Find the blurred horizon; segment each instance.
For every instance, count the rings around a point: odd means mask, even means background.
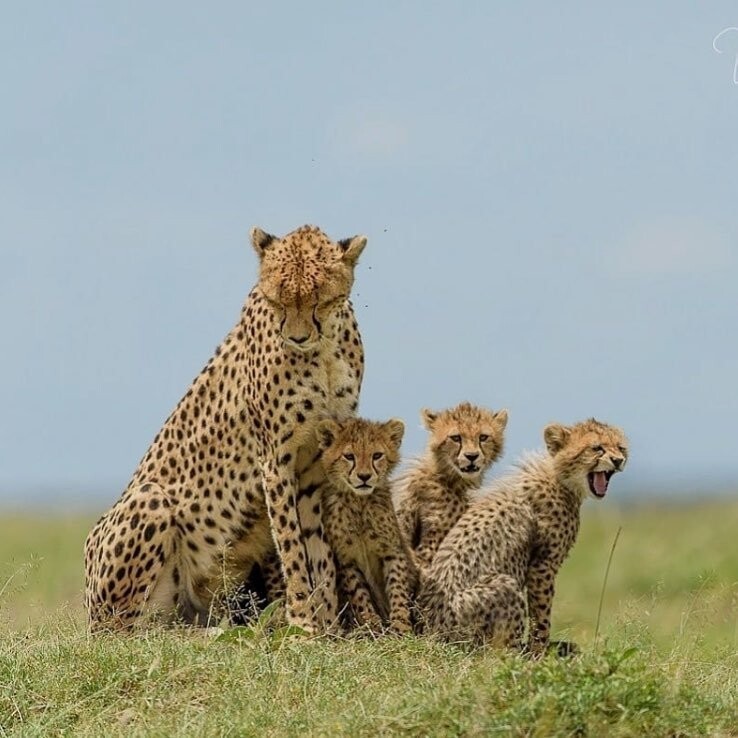
[[[737,497],[738,491],[735,481],[714,479],[705,484],[703,480],[682,480],[669,486],[662,485],[657,478],[640,477],[636,480],[628,478],[627,470],[620,476],[615,477],[606,498],[600,501],[589,497],[583,503],[583,512],[595,512],[606,509],[628,508],[632,506],[662,506],[718,503]],[[40,507],[53,514],[68,512],[70,514],[101,514],[114,504],[124,489],[125,483],[118,487],[108,485],[87,487],[61,484],[53,486],[21,487],[0,489],[0,515],[31,509],[41,512]],[[509,469],[509,464],[492,470],[481,489],[482,494],[491,481]]]

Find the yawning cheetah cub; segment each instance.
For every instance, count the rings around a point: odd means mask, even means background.
[[[393,483],[399,524],[404,537],[414,554],[416,563],[421,567],[428,566],[444,538],[467,508],[471,500],[471,493],[480,487],[484,473],[501,455],[508,416],[506,409],[495,412],[464,402],[455,407],[439,412],[423,410],[421,416],[430,436],[427,453]]]
[[[517,648],[523,645],[527,599],[529,623],[529,650],[537,656],[548,646],[555,576],[575,541],[579,529],[581,503],[589,493],[599,499],[605,496],[611,476],[623,469],[628,455],[626,438],[621,430],[592,419],[569,427],[553,423],[545,428],[544,438],[548,453],[534,455],[522,461],[517,471],[491,485],[490,493],[472,504],[443,542],[429,569],[422,578],[418,601],[427,628],[448,638],[485,642]]]
[[[382,423],[353,418],[341,421],[326,419],[318,425],[318,436],[322,454],[322,463],[329,483],[323,493],[323,511],[326,536],[336,558],[337,565],[340,605],[347,606],[355,624],[370,626],[372,630],[380,630],[385,624],[398,633],[408,633],[412,631],[409,608],[411,574],[407,550],[401,537],[390,496],[388,476],[399,460],[399,450],[404,432],[403,422],[395,419]]]

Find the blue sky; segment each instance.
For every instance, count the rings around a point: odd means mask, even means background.
[[[103,508],[120,492],[160,425],[235,320],[257,273],[247,234],[253,224],[281,235],[309,221],[336,238],[363,232],[370,240],[357,273],[355,301],[368,355],[361,411],[372,418],[399,416],[407,420],[406,453],[418,452],[425,441],[417,413],[422,406],[441,408],[464,399],[511,411],[505,465],[524,449],[538,447],[544,424],[593,416],[622,425],[632,440],[632,462],[622,484],[631,488],[705,492],[736,481],[738,210],[738,87],[733,80],[738,31],[723,34],[717,54],[711,41],[722,29],[738,26],[738,6],[728,2],[504,4],[482,3],[151,3],[99,4],[73,2],[57,5],[27,3],[5,8],[0,33],[3,114],[0,118],[0,310],[4,361],[0,362],[0,501],[17,502],[48,494],[62,504],[84,498]]]

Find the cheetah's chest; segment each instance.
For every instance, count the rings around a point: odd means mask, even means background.
[[[378,593],[384,593],[384,578],[382,562],[380,532],[377,527],[369,505],[365,508],[350,510],[347,516],[347,534],[350,552],[366,579],[376,598]]]
[[[361,383],[361,365],[353,363],[333,342],[326,341],[319,351],[307,353],[289,352],[279,361],[273,359],[267,363],[268,370],[262,373],[253,372],[252,394],[257,404],[263,404],[263,411],[268,416],[275,417],[280,424],[302,426],[310,424],[309,418],[317,419],[326,414],[339,415],[351,415],[355,410]],[[275,352],[285,350],[280,347],[275,347]]]

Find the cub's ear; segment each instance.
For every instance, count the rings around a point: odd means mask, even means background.
[[[551,423],[544,430],[544,441],[549,452],[552,456],[559,452],[564,447],[568,441],[571,433],[571,429],[556,423]]]
[[[495,419],[502,429],[506,428],[508,421],[508,411],[505,409],[503,409],[494,414]]]
[[[429,431],[432,431],[435,423],[438,417],[438,413],[434,411],[427,409],[421,409],[421,419],[425,428]]]
[[[250,232],[250,236],[251,242],[256,252],[260,259],[263,257],[266,251],[277,239],[274,235],[268,233],[257,227],[253,227]]]
[[[394,418],[384,423],[384,427],[392,444],[399,450],[404,434],[405,427],[403,421],[396,418]]]
[[[358,235],[351,238],[348,238],[338,241],[338,245],[342,252],[341,259],[346,263],[352,266],[356,265],[361,254],[367,242],[367,237]]]
[[[335,442],[340,428],[338,423],[332,419],[324,419],[317,424],[316,429],[316,433],[319,445],[322,450],[324,450],[331,446]]]

